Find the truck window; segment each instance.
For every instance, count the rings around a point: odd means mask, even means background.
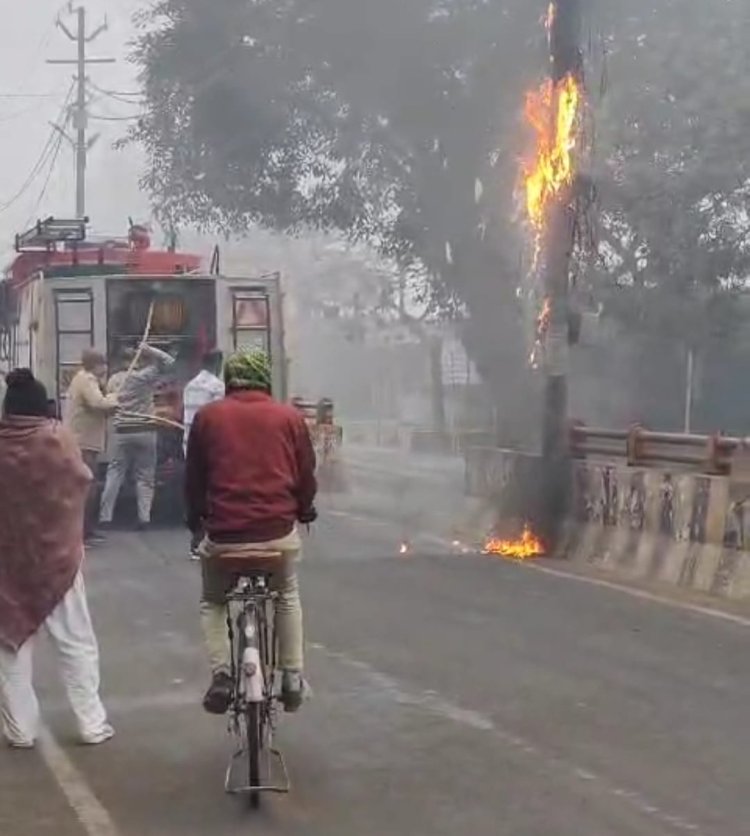
[[[56,344],[57,370],[56,380],[57,386],[57,396],[60,401],[64,399],[71,380],[80,366],[81,355],[84,349],[92,346],[94,341],[93,306],[93,298],[90,290],[77,290],[55,290]]]
[[[269,352],[270,346],[269,338],[270,332],[269,307],[268,296],[262,292],[242,290],[233,290],[232,294],[233,316],[232,325],[234,350],[245,350],[258,348]]]

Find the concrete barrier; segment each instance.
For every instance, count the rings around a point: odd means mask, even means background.
[[[750,481],[660,469],[636,468],[604,461],[580,460],[572,464],[569,512],[553,556],[581,567],[610,573],[621,580],[660,583],[739,601],[750,601]],[[481,547],[493,530],[508,538],[537,516],[544,472],[539,455],[486,447],[467,448],[463,464],[455,457],[409,455],[403,451],[346,446],[344,456],[352,489],[349,495],[327,501],[328,507],[387,519],[397,526],[397,535],[407,540],[413,535],[427,532],[474,548]]]
[[[611,572],[622,579],[665,583],[734,600],[750,600],[750,481],[654,468],[639,468],[593,460],[573,461],[569,512],[554,556],[595,569]],[[539,506],[535,503],[544,474],[539,456],[494,448],[470,448],[465,455],[466,490],[469,495],[482,498],[494,508],[496,525],[518,524],[522,519],[534,519]]]
[[[653,469],[641,469],[590,461],[578,461],[573,466],[573,509],[559,552],[560,556],[601,569],[612,571],[625,578],[661,582],[735,600],[750,599],[750,554],[746,549],[750,544],[744,510],[750,496],[750,486],[722,477]]]

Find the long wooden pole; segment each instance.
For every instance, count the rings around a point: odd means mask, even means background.
[[[148,312],[145,329],[140,343],[128,367],[120,388],[124,385],[136,367],[142,355],[143,349],[149,338],[152,324],[155,303],[152,299]]]

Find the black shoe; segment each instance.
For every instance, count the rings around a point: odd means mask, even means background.
[[[203,699],[203,707],[209,713],[217,715],[224,715],[228,710],[232,701],[233,691],[233,682],[231,677],[225,670],[214,673],[211,684]]]
[[[294,713],[299,710],[305,698],[306,686],[303,676],[299,671],[289,670],[284,670],[282,676],[282,680],[281,701],[285,712],[290,713]]]
[[[139,521],[136,523],[135,530],[138,532],[144,532],[150,529],[150,522]]]

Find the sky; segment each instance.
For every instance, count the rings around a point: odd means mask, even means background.
[[[56,120],[72,82],[75,67],[46,65],[46,58],[75,58],[75,46],[55,24],[58,14],[71,31],[75,31],[76,18],[62,0],[26,0],[20,3],[3,3],[4,35],[0,58],[0,197],[0,254],[11,249],[13,236],[42,216],[73,217],[75,207],[74,150],[64,141],[53,167],[45,164],[31,184],[18,196],[50,137],[50,122]],[[120,119],[138,113],[137,99],[127,95],[116,100],[93,91],[90,112],[110,119],[90,122],[90,131],[102,133],[89,156],[87,213],[95,230],[110,234],[125,234],[129,215],[136,220],[148,218],[148,202],[137,186],[143,163],[138,149],[115,150],[112,144],[126,132],[129,123]],[[88,32],[106,20],[109,28],[88,46],[90,57],[114,57],[118,63],[89,66],[90,80],[104,90],[128,94],[136,92],[135,68],[127,62],[128,44],[133,35],[132,13],[146,4],[141,0],[86,0]],[[44,188],[50,170],[48,186]]]
[[[9,0],[0,0],[4,13],[5,35],[0,54],[0,266],[12,261],[14,235],[28,228],[40,217],[72,218],[75,214],[74,151],[67,142],[62,142],[54,166],[46,162],[30,185],[23,188],[53,133],[49,122],[56,121],[73,82],[75,67],[48,65],[46,59],[74,59],[75,46],[55,24],[58,15],[69,29],[75,32],[77,0],[26,0],[11,4]],[[89,155],[87,178],[87,213],[92,231],[105,235],[125,235],[129,218],[146,223],[151,216],[148,198],[137,185],[145,164],[139,148],[114,149],[113,144],[126,133],[129,122],[118,120],[138,113],[136,70],[127,60],[134,32],[133,13],[150,5],[150,0],[85,0],[88,33],[107,20],[108,28],[87,47],[89,57],[114,57],[115,64],[89,65],[89,78],[96,87],[118,94],[116,99],[91,89],[90,114],[108,117],[108,121],[90,120],[89,130],[102,134]],[[315,246],[331,258],[353,258],[369,270],[372,254],[340,252],[341,242],[332,243],[326,236],[312,236],[312,242],[300,243],[301,259],[294,244],[284,237],[253,229],[244,242],[221,243],[225,252],[246,270],[295,272],[305,260],[305,246]],[[201,236],[183,229],[180,244],[201,253],[210,252],[216,236]],[[164,243],[157,229],[153,237],[156,247]]]

